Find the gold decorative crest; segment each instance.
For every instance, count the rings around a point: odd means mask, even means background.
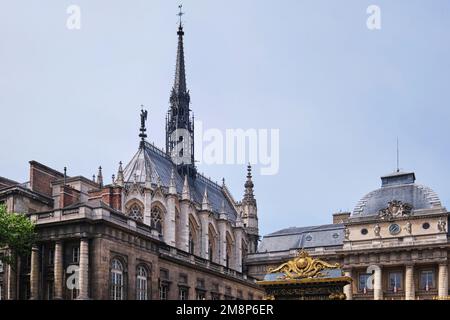
[[[276,268],[269,268],[269,273],[284,273],[284,279],[318,278],[322,276],[321,271],[327,268],[333,269],[340,268],[339,263],[334,264],[330,264],[321,260],[312,258],[307,252],[303,250],[299,250],[295,258],[287,262],[282,264]]]

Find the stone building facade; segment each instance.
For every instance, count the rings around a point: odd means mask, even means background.
[[[35,161],[30,162],[29,182],[21,183],[0,177],[0,202],[6,205],[9,212],[26,213],[36,225],[39,239],[29,256],[20,258],[16,268],[0,265],[0,297],[4,299],[138,299],[261,299],[264,293],[246,273],[245,260],[247,253],[255,253],[259,239],[257,210],[250,165],[248,169],[243,201],[235,201],[225,183],[219,185],[197,172],[194,161],[193,120],[190,114],[190,97],[186,85],[183,43],[184,32],[180,21],[178,32],[178,48],[174,86],[171,92],[166,128],[166,152],[146,141],[146,129],[147,111],[142,110],[139,148],[126,166],[120,165],[110,184],[105,183],[101,166],[92,180],[81,176],[67,176],[66,171],[60,172]],[[9,254],[4,249],[0,254]]]
[[[346,299],[447,299],[449,295],[448,256],[450,245],[448,238],[448,212],[434,192],[428,187],[416,183],[415,173],[398,171],[381,178],[382,184],[380,188],[369,193],[360,200],[352,213],[341,212],[333,215],[333,224],[327,225],[285,229],[265,236],[262,241],[257,253],[249,255],[247,262],[250,275],[262,279],[269,267],[274,267],[293,257],[298,249],[305,248],[311,255],[327,261],[340,263],[346,275],[353,279],[352,285],[345,286]]]

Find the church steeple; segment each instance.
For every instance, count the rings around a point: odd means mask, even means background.
[[[166,131],[166,153],[171,156],[172,161],[177,165],[177,169],[180,174],[186,174],[195,178],[196,173],[194,159],[194,131],[193,120],[190,113],[190,95],[186,83],[186,76],[184,56],[184,46],[183,42],[184,32],[181,17],[183,14],[179,5],[180,10],[179,14],[180,20],[177,33],[178,37],[178,43],[174,84],[171,91],[170,98],[170,105],[167,116]]]

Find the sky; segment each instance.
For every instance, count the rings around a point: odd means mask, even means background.
[[[446,0],[425,1],[421,0],[341,0],[223,1],[183,0],[187,85],[191,94],[191,107],[206,129],[280,129],[280,169],[276,175],[260,175],[257,164],[254,169],[255,194],[257,199],[260,230],[262,235],[291,226],[305,226],[331,223],[333,212],[352,210],[362,196],[380,186],[380,176],[396,170],[396,141],[398,136],[400,148],[400,169],[416,172],[417,182],[432,187],[445,206],[450,204],[449,135],[450,99],[450,2]],[[101,0],[42,1],[0,0],[0,176],[23,182],[28,180],[28,161],[35,160],[61,171],[67,165],[69,175],[92,176],[101,164],[105,178],[116,173],[119,161],[128,162],[138,149],[139,107],[142,103],[149,109],[148,140],[164,148],[164,120],[175,70],[178,1],[134,0],[125,1]],[[243,197],[246,170],[245,165],[203,165],[198,169],[219,182],[225,176],[227,185],[236,199]],[[369,5],[378,5],[381,15],[381,30],[368,30],[366,23],[369,15],[366,11]],[[81,11],[81,29],[69,30],[66,26],[69,5],[78,5]]]

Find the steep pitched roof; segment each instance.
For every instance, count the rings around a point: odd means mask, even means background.
[[[144,147],[140,147],[138,151],[124,169],[124,175],[125,183],[132,183],[135,181],[139,183],[145,183],[149,176],[151,184],[156,184],[160,183],[163,188],[169,188],[172,170],[174,168],[174,176],[175,186],[178,194],[181,195],[183,187],[184,179],[176,170],[175,165],[167,154],[150,143],[145,142]],[[222,203],[225,203],[225,212],[231,221],[235,221],[237,216],[237,212],[227,196],[225,191],[220,185],[198,173],[195,179],[189,177],[188,180],[190,190],[191,198],[196,204],[201,205],[205,188],[207,191],[209,200],[212,210],[215,214],[219,214],[222,208]]]

